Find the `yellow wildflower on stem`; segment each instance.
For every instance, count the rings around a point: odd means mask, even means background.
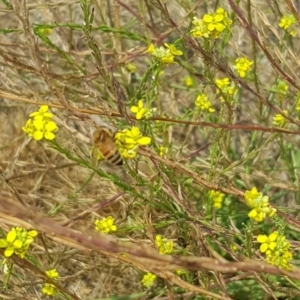
[[[227,97],[228,97],[230,101],[236,91],[236,87],[233,83],[232,85],[229,78],[224,78],[222,79],[216,79],[217,90],[217,94],[222,94]],[[223,102],[225,101],[223,97],[221,97],[221,101]]]
[[[56,123],[52,120],[53,116],[53,114],[48,111],[48,106],[44,105],[42,106],[41,106],[39,110],[30,114],[30,118],[27,120],[26,124],[22,129],[28,136],[33,138],[36,140],[40,140],[44,138],[47,140],[52,140],[55,138],[55,134],[58,130]]]
[[[159,153],[159,155],[163,157],[164,156],[168,153],[168,148],[164,147],[165,146],[160,146],[158,147]]]
[[[258,222],[262,222],[265,218],[266,216],[271,217],[275,215],[276,211],[276,209],[272,207],[269,203],[269,199],[268,196],[263,196],[263,194],[259,192],[258,191],[256,187],[253,187],[251,191],[246,191],[244,195],[246,202],[247,205],[253,209],[249,212],[248,216],[252,219]]]
[[[142,285],[148,288],[152,286],[153,285],[155,280],[156,280],[156,275],[149,272],[147,273],[143,276],[143,277],[141,281]]]
[[[44,294],[50,296],[54,296],[56,294],[57,290],[55,286],[56,285],[54,285],[50,283],[46,283],[43,285],[42,292]],[[56,269],[52,269],[45,272],[47,277],[52,279],[54,280],[58,279],[59,275]]]
[[[40,119],[37,119],[33,121],[33,126],[34,130],[32,134],[32,137],[36,140],[40,140],[44,138],[47,140],[52,140],[55,138],[55,134],[53,133],[57,132],[58,129],[56,124],[54,121],[50,121],[46,122]]]
[[[287,95],[288,90],[289,88],[288,84],[284,81],[282,80],[278,80],[278,81],[275,87],[274,88],[276,89],[277,93],[278,93],[284,96]]]
[[[212,190],[210,190],[208,195],[211,201],[212,199],[214,208],[221,208],[222,206],[223,201],[225,196],[225,194],[223,194],[223,193]]]
[[[56,279],[60,276],[59,275],[56,269],[51,269],[45,272],[47,276],[48,277],[52,279]]]
[[[138,127],[133,126],[131,129],[125,129],[121,131],[116,132],[115,137],[115,141],[120,153],[123,158],[133,158],[136,156],[138,147],[147,145],[151,143],[151,139],[150,137],[142,136]]]
[[[116,231],[117,230],[117,226],[114,223],[114,218],[111,216],[109,216],[101,220],[96,219],[94,223],[95,225],[95,229],[100,232],[107,234],[107,233]]]
[[[296,30],[295,32],[294,26],[297,22],[295,16],[290,14],[291,15],[286,15],[281,18],[280,20],[279,27],[286,31],[289,35],[294,36],[296,35]]]
[[[191,30],[190,32],[194,38],[195,37],[209,38],[210,36],[214,38],[218,38],[220,34],[221,33],[226,29],[230,29],[230,26],[232,22],[228,17],[228,15],[226,11],[222,8],[218,8],[216,12],[214,13],[209,14],[205,14],[202,19],[197,19],[199,18],[194,17],[192,23],[195,26]]]
[[[193,85],[193,78],[191,76],[187,76],[184,78],[184,82],[185,86],[190,87],[194,86]]]
[[[50,108],[46,105],[42,105],[39,109],[39,110],[30,114],[29,116],[34,119],[51,119],[53,118],[53,114],[47,110]]]
[[[272,121],[273,125],[274,125],[278,127],[283,127],[285,125],[286,121],[285,117],[281,114],[276,114],[273,118],[273,123]],[[283,112],[287,115],[288,113],[285,109]]]
[[[15,254],[22,258],[24,258],[30,245],[34,242],[34,238],[36,237],[38,233],[34,230],[28,231],[22,228],[18,227],[13,227],[7,234],[5,239],[0,239],[0,248],[6,248],[4,252],[5,257],[9,257],[14,254]]]
[[[264,235],[258,235],[257,240],[260,244],[261,242],[260,251],[263,253],[267,252],[267,250],[272,251],[276,248],[277,243],[275,241],[277,240],[278,236],[279,233],[276,231],[274,232],[268,236]]]
[[[156,235],[155,239],[155,243],[157,247],[160,254],[170,254],[173,250],[173,241],[167,240],[169,239],[164,238],[160,235]]]
[[[54,296],[57,292],[57,291],[56,287],[52,284],[49,283],[45,283],[42,288],[42,293],[48,296]]]
[[[293,257],[291,252],[289,252],[290,244],[286,239],[285,236],[279,234],[279,232],[275,231],[270,234],[269,236],[261,234],[257,236],[257,242],[261,243],[260,248],[260,252],[264,253],[266,254],[266,258],[269,263],[281,268],[289,270],[291,269],[290,261],[291,261]]]
[[[252,64],[253,66],[253,61],[251,61],[244,57],[240,57],[236,59],[234,67],[237,71],[240,77],[243,78],[245,77],[247,72],[250,71]]]
[[[130,111],[136,114],[136,118],[137,120],[142,119],[145,114],[147,111],[146,107],[145,109],[144,106],[143,101],[141,100],[139,100],[137,106],[132,106],[130,110],[132,110]]]
[[[147,119],[153,116],[155,111],[156,111],[156,108],[150,108],[152,109],[145,108],[142,100],[139,100],[137,106],[132,106],[130,111],[136,114],[136,119],[139,120],[143,118],[144,116]]]
[[[169,64],[174,62],[174,60],[175,56],[179,56],[183,54],[182,51],[178,50],[173,44],[168,45],[170,44],[165,43],[165,48],[163,47],[155,48],[153,44],[152,44],[148,47],[147,52],[149,53],[156,58],[156,59],[164,64]]]
[[[216,110],[211,107],[211,104],[206,95],[202,93],[203,94],[198,95],[198,96],[195,101],[195,104],[197,108],[201,111],[207,110],[210,114]]]

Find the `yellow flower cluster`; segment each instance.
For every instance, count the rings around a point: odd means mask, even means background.
[[[100,232],[107,234],[107,233],[116,231],[118,226],[114,225],[114,218],[111,216],[109,216],[101,220],[99,220],[97,219],[94,223],[95,225],[95,229]]]
[[[164,43],[165,47],[163,47],[155,48],[153,44],[151,44],[147,50],[148,54],[149,53],[156,58],[156,59],[164,64],[169,64],[174,62],[174,60],[175,56],[179,56],[183,55],[182,51],[178,50],[173,44],[168,45],[170,44]]]
[[[257,240],[261,244],[260,249],[261,252],[266,254],[266,258],[269,263],[281,268],[290,270],[292,266],[288,263],[293,259],[292,253],[289,251],[290,243],[286,240],[285,236],[281,235],[276,231],[267,236],[265,235],[258,235]]]
[[[165,146],[160,146],[158,147],[159,153],[159,155],[163,157],[164,156],[168,153],[168,148],[164,147]]]
[[[194,86],[193,85],[193,78],[191,76],[187,76],[184,78],[184,82],[185,86],[190,87]]]
[[[280,114],[276,114],[273,118],[273,122],[272,122],[274,126],[281,127],[283,127],[285,125],[286,121],[284,116]],[[283,110],[283,111],[286,115],[288,114],[287,110]]]
[[[253,61],[251,61],[244,57],[240,57],[236,59],[235,64],[233,67],[236,69],[240,77],[243,78],[245,77],[247,72],[250,70],[252,65],[253,65]]]
[[[143,118],[145,116],[146,120],[147,119],[153,116],[155,111],[156,111],[156,108],[150,109],[145,108],[142,100],[139,100],[137,106],[132,106],[130,110],[132,112],[136,114],[136,119],[139,120]]]
[[[48,283],[43,284],[42,293],[49,296],[53,296],[55,295],[57,291],[56,287],[52,284]],[[45,272],[48,278],[50,278],[54,280],[58,279],[59,275],[56,269],[52,269]]]
[[[160,235],[156,235],[155,239],[155,243],[157,247],[160,254],[170,254],[173,250],[173,241],[167,240],[169,239],[164,238]]]
[[[247,205],[253,209],[249,212],[248,217],[258,222],[262,222],[265,218],[266,216],[271,217],[275,215],[276,211],[276,209],[272,207],[269,203],[269,199],[268,196],[263,196],[263,194],[259,192],[258,191],[256,187],[253,187],[251,191],[246,191],[244,195]]]
[[[143,286],[147,287],[147,288],[151,287],[156,279],[156,275],[152,273],[148,272],[149,273],[146,273],[143,277],[141,282]]]
[[[228,17],[228,15],[226,11],[222,8],[218,8],[216,12],[211,14],[205,14],[202,19],[198,19],[197,17],[194,17],[192,23],[194,27],[190,32],[193,37],[200,38],[209,38],[210,36],[214,38],[218,38],[219,36],[226,28],[229,29],[232,22]]]
[[[279,27],[286,31],[286,32],[292,36],[295,36],[296,34],[296,30],[295,32],[294,26],[297,22],[297,21],[293,14],[292,16],[290,13],[290,15],[286,15],[281,18],[280,20]]]
[[[225,194],[223,194],[223,193],[212,190],[210,190],[208,195],[211,201],[212,199],[214,208],[221,208],[222,206],[223,201],[225,196]]]
[[[276,91],[278,93],[283,96],[287,94],[289,88],[288,84],[284,81],[282,80],[278,80],[277,84],[274,86],[273,87]]]
[[[4,254],[6,257],[10,257],[11,255],[15,254],[22,258],[24,258],[27,251],[29,247],[34,241],[34,237],[36,237],[38,233],[34,230],[28,231],[24,229],[19,227],[15,227],[10,230],[7,234],[5,239],[0,239],[0,248],[6,248]]]
[[[122,157],[128,159],[133,158],[136,156],[138,147],[147,145],[151,143],[151,139],[150,137],[142,136],[138,127],[133,126],[131,129],[124,129],[124,130],[120,132],[116,132],[115,137],[115,142],[117,146]]]
[[[207,111],[211,113],[215,111],[216,110],[211,107],[211,104],[206,95],[202,93],[203,94],[198,95],[198,96],[195,101],[195,104],[197,108],[201,111],[207,110]]]
[[[22,129],[28,136],[33,138],[36,140],[40,140],[44,138],[47,140],[52,140],[56,137],[54,133],[58,130],[56,123],[52,120],[53,116],[53,114],[49,112],[48,111],[48,106],[46,105],[42,105],[39,110],[30,114],[30,118],[28,120],[26,124]]]
[[[231,84],[230,79],[226,77],[227,78],[221,79],[216,79],[216,81],[215,81],[218,88],[217,90],[217,94],[219,94],[222,92],[223,95],[228,97],[232,97],[235,93],[236,92],[236,88],[235,86]],[[222,97],[221,96],[221,101],[224,102],[224,98]]]

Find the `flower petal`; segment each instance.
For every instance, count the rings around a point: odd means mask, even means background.
[[[139,145],[147,145],[151,143],[151,138],[149,137],[142,137],[138,139],[137,142]]]
[[[14,248],[13,247],[10,247],[6,248],[6,249],[4,253],[5,257],[10,257],[14,252]]]
[[[54,121],[50,121],[48,122],[47,122],[45,126],[45,130],[49,132],[49,131],[53,132],[51,131],[57,131],[57,128],[58,130],[56,123]]]
[[[44,136],[46,140],[53,140],[55,138],[55,134],[51,132],[45,132]]]
[[[33,134],[33,138],[38,141],[39,140],[41,140],[43,138],[44,134],[42,131],[35,131]]]

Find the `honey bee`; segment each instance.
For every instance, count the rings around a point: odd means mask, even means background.
[[[122,165],[123,161],[121,156],[115,143],[114,134],[112,130],[107,127],[103,126],[101,126],[96,129],[93,134],[94,147],[93,152],[93,161],[97,161],[99,156],[99,154],[103,156],[104,159],[111,163],[115,165]]]

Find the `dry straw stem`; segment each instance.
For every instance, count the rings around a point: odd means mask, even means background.
[[[175,119],[156,116],[148,119],[154,121],[159,121],[163,122],[190,125],[213,128],[217,129],[219,128],[227,130],[236,130],[257,131],[279,133],[294,135],[300,135],[300,131],[289,130],[281,128],[277,128],[254,125],[243,125],[239,124],[233,125],[210,123],[211,122],[180,120]],[[124,118],[124,115],[114,111],[102,111],[98,108],[92,109],[84,109],[75,107],[68,104],[67,106],[67,110],[74,114],[74,115],[87,120],[89,117],[84,115],[95,115],[111,117],[120,118]],[[47,105],[50,107],[59,109],[66,110],[66,107],[58,103],[51,103],[40,101],[35,101],[31,99],[14,94],[5,92],[0,90],[0,96],[4,98],[16,101],[38,105]],[[136,120],[135,116],[128,116],[128,118],[132,120]]]
[[[29,210],[24,206],[14,201],[13,198],[0,196],[1,218],[4,221],[8,216],[11,223],[11,217],[21,220],[24,228],[33,228],[41,233],[45,233],[48,238],[58,241],[63,244],[79,249],[92,250],[96,252],[117,258],[123,261],[131,262],[133,264],[142,265],[147,269],[157,272],[173,271],[180,268],[184,269],[195,270],[205,269],[211,271],[226,273],[235,273],[239,271],[250,271],[280,275],[284,275],[296,279],[300,279],[300,269],[294,267],[292,271],[287,271],[260,261],[250,260],[243,262],[229,262],[222,259],[216,259],[208,257],[160,255],[153,249],[148,246],[139,246],[128,242],[124,243],[113,237],[101,234],[96,234],[92,232],[86,231],[79,232],[63,226],[58,223],[53,221],[32,208]],[[27,221],[27,226],[24,225]],[[125,256],[128,255],[128,260]]]

